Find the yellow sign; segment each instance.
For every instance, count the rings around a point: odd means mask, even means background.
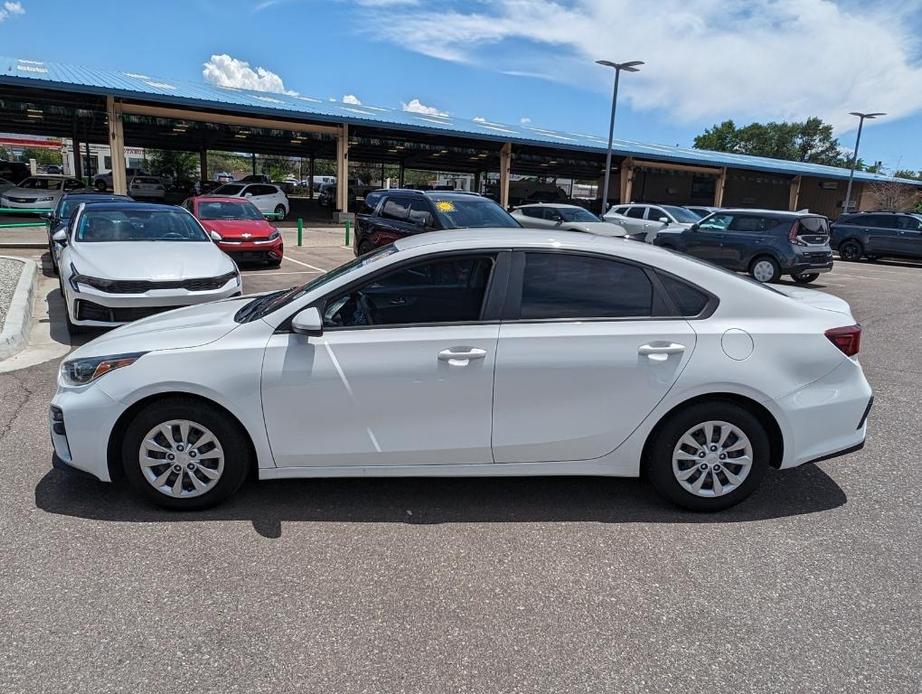
[[[441,212],[447,213],[454,212],[456,209],[454,205],[451,201],[438,201],[436,205],[437,209]]]

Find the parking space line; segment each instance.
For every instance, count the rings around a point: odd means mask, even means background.
[[[296,271],[274,272],[269,273],[258,271],[240,273],[244,276],[254,276],[272,277],[280,275],[289,275],[312,274],[319,274],[321,270],[306,270],[302,271]]]
[[[328,270],[288,257],[290,256],[284,255],[283,260],[289,261],[305,267],[311,268],[313,270],[320,272],[327,272]]]

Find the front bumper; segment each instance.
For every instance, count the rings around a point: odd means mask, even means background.
[[[55,455],[59,462],[70,468],[87,473],[102,481],[111,481],[108,465],[108,437],[123,409],[122,405],[111,398],[93,383],[77,388],[59,388],[52,401],[49,413],[49,431]],[[56,420],[55,411],[61,414]]]
[[[217,244],[220,249],[238,262],[257,261],[273,261],[281,259],[284,253],[284,240],[280,237],[271,241],[265,240],[231,241],[222,241]]]
[[[32,200],[25,202],[18,200],[13,200],[4,197],[0,202],[0,206],[12,209],[18,209],[29,210],[54,208],[56,204],[55,199],[44,201]]]
[[[158,313],[181,307],[200,304],[232,297],[241,294],[242,287],[238,276],[228,281],[224,286],[217,290],[191,291],[184,289],[154,289],[141,294],[112,294],[79,283],[79,291],[73,292],[71,296],[70,315],[72,324],[90,327],[110,327],[127,323]]]
[[[872,402],[872,389],[865,378],[859,362],[848,358],[843,364],[824,377],[779,400],[778,404],[786,419],[785,444],[784,456],[781,467],[788,468],[837,456],[860,448],[865,441],[867,430],[867,421]]]

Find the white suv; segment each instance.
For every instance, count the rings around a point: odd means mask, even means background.
[[[290,205],[286,194],[278,185],[258,183],[251,184],[241,183],[230,183],[220,186],[209,194],[213,196],[245,198],[259,209],[262,213],[275,213],[279,219],[284,219],[289,213]]]

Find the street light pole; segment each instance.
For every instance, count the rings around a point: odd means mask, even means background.
[[[859,118],[859,123],[850,171],[845,199],[843,206],[843,213],[848,214],[851,202],[851,194],[854,174],[857,162],[859,148],[864,119],[873,119],[887,114],[880,112],[871,113],[851,112],[849,114]]]
[[[639,67],[645,63],[642,61],[630,61],[622,63],[615,63],[611,61],[603,60],[597,60],[596,63],[614,69],[615,73],[610,120],[608,143],[604,176],[604,186],[602,200],[602,208],[601,213],[604,215],[607,211],[612,153],[613,139],[620,74],[622,70],[628,72],[637,72]]]

